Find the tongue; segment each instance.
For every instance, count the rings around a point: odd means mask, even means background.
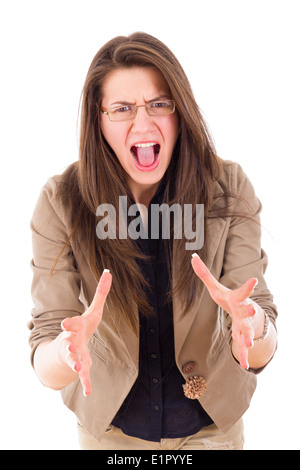
[[[139,164],[143,166],[148,166],[152,165],[155,159],[155,153],[154,146],[150,146],[152,147],[136,147],[137,152],[137,156]]]

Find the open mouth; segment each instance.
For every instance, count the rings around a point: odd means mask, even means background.
[[[134,162],[137,168],[143,171],[150,171],[156,168],[159,162],[160,145],[156,143],[151,142],[149,143],[140,143],[132,146],[130,150],[133,157]]]

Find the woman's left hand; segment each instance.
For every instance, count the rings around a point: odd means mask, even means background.
[[[234,290],[231,290],[222,285],[217,281],[197,254],[192,256],[192,265],[194,270],[197,275],[203,282],[207,288],[213,300],[223,309],[229,314],[232,320],[232,336],[238,347],[240,364],[244,369],[249,369],[248,358],[248,350],[253,346],[254,332],[253,318],[256,313],[256,303],[249,298],[253,293],[257,282],[257,278],[251,278],[245,282],[242,286]]]

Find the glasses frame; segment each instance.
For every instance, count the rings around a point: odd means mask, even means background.
[[[157,117],[170,115],[174,113],[176,108],[175,101],[171,99],[166,99],[164,100],[158,100],[147,103],[143,105],[139,105],[139,106],[131,104],[126,104],[113,108],[103,109],[105,108],[100,108],[101,112],[105,115],[107,115],[110,121],[113,122],[121,122],[135,119],[135,118],[137,114],[138,108],[142,108],[144,107],[148,115]],[[159,115],[155,114],[151,114],[151,105],[156,102],[167,102],[172,103],[173,107],[170,113]],[[119,120],[120,121],[111,119],[111,117],[110,113],[121,107],[125,107],[126,106],[130,106],[134,114],[134,116],[127,118]]]

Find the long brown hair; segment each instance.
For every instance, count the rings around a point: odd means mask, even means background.
[[[213,143],[192,92],[191,87],[183,69],[173,53],[159,40],[147,34],[138,32],[126,37],[121,36],[111,40],[101,48],[94,58],[88,71],[82,94],[81,111],[79,161],[70,166],[65,173],[64,178],[65,184],[60,185],[60,194],[63,203],[70,211],[73,229],[69,237],[75,256],[83,240],[88,246],[90,267],[98,280],[104,268],[110,269],[113,276],[113,283],[109,298],[113,305],[135,330],[137,326],[131,309],[132,301],[136,302],[141,312],[150,315],[150,309],[143,288],[146,282],[141,273],[137,260],[144,257],[135,241],[130,239],[114,239],[98,240],[96,233],[96,209],[102,203],[110,203],[117,209],[120,195],[127,195],[129,203],[133,202],[126,181],[126,175],[116,156],[106,141],[101,131],[100,120],[100,109],[104,79],[112,70],[131,67],[155,67],[162,73],[168,86],[179,117],[180,129],[171,162],[165,176],[166,187],[163,202],[169,203],[192,204],[193,209],[199,203],[204,204],[206,219],[213,203],[213,185],[219,175],[220,165]],[[185,238],[174,243],[174,253],[179,269],[177,286],[173,286],[173,295],[181,295],[185,315],[192,306],[197,281],[190,264],[191,252],[185,249]],[[172,243],[169,243],[169,259],[170,261]]]

